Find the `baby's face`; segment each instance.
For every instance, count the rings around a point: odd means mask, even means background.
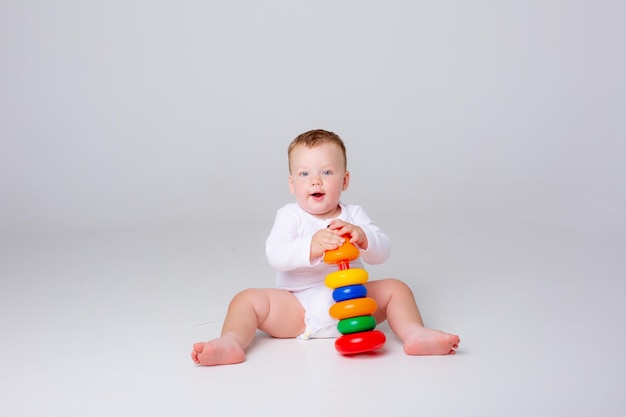
[[[291,193],[295,195],[296,201],[303,210],[319,218],[326,219],[335,217],[338,213],[338,206],[342,191],[347,189],[349,182],[349,173],[345,168],[345,163],[341,149],[336,144],[326,143],[310,148],[299,146],[292,150],[290,161],[290,168],[289,185]]]

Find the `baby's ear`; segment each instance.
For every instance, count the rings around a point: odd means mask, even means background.
[[[343,182],[343,186],[342,191],[344,191],[348,189],[350,179],[350,175],[349,171],[346,171],[344,175]]]
[[[289,189],[291,194],[295,194],[294,184],[292,175],[289,175],[288,179],[288,183]]]

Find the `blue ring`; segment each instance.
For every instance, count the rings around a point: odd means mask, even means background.
[[[352,299],[361,298],[365,297],[367,295],[367,291],[365,286],[360,284],[356,284],[337,288],[333,291],[332,296],[335,302],[339,302]]]

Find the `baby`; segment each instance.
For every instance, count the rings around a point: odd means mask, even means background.
[[[270,265],[277,270],[276,288],[246,289],[236,295],[230,302],[220,337],[211,341],[194,344],[191,356],[194,363],[202,365],[219,365],[239,363],[245,361],[245,350],[255,336],[257,329],[277,338],[337,337],[336,321],[329,316],[328,309],[333,304],[332,291],[323,284],[327,274],[336,270],[336,266],[325,264],[322,259],[325,251],[337,249],[343,242],[345,234],[359,249],[362,257],[350,263],[357,268],[362,267],[361,259],[368,264],[381,264],[388,258],[390,246],[388,236],[373,223],[360,206],[341,202],[341,194],[348,188],[350,180],[344,143],[335,133],[323,130],[314,130],[298,135],[288,147],[289,187],[296,201],[279,209],[266,244],[266,254]],[[374,315],[377,323],[387,320],[391,329],[403,343],[404,352],[409,355],[437,355],[454,354],[460,343],[459,336],[425,327],[411,289],[402,281],[391,278],[366,282],[367,294],[377,302],[378,308]]]

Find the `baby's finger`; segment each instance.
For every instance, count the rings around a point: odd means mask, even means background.
[[[337,230],[343,228],[347,223],[342,220],[336,219],[334,219],[329,223],[328,228],[331,230]]]

